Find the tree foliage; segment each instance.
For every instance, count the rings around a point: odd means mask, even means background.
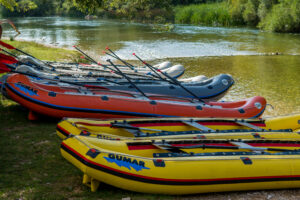
[[[29,0],[18,0],[20,1],[12,0],[0,0],[0,5],[4,6],[5,7],[11,11],[17,10],[18,11],[26,11],[31,10],[37,8],[37,6],[33,1]]]
[[[183,5],[196,4],[207,3],[219,1],[217,0],[173,0],[171,1],[172,5]],[[222,0],[218,0],[220,1],[222,1]]]
[[[300,0],[229,0],[230,5],[231,9],[230,8],[231,15],[234,21],[240,24],[244,24],[253,25],[268,31],[283,32],[300,32]]]
[[[42,16],[53,15],[65,13],[74,12],[74,8],[78,9],[80,12],[88,14],[93,14],[100,8],[108,13],[112,15],[123,17],[131,19],[151,19],[155,18],[160,19],[170,18],[172,15],[172,0],[163,0],[165,1],[157,0],[19,0],[17,3],[16,0],[0,0],[0,4],[1,2],[9,11],[13,11],[15,7],[16,8],[23,8],[25,9],[16,10],[10,15],[15,16],[21,15],[34,16]],[[32,8],[38,8],[28,13],[26,13],[28,7]],[[7,10],[4,14],[10,14]],[[16,11],[21,12],[18,15]]]
[[[74,6],[82,12],[91,14],[91,13],[95,12],[96,9],[102,6],[102,0],[69,0],[73,2]]]
[[[7,9],[2,9],[2,14],[4,17],[9,16],[9,17],[16,16],[41,16],[62,15],[60,16],[68,15],[77,16],[82,15],[80,11],[77,11],[76,7],[73,4],[72,0],[21,0],[23,1],[19,1],[17,6],[12,10],[7,7]],[[29,11],[28,7],[30,7],[30,12],[27,11]]]
[[[300,1],[298,0],[279,0],[279,3],[273,6],[271,10],[261,22],[259,23],[259,27],[266,30],[270,31],[281,32],[300,32]]]
[[[270,31],[283,32],[300,32],[300,0],[0,0],[0,6],[7,8],[2,10],[3,16],[38,16],[61,15],[78,16],[84,14],[98,14],[103,13],[109,16],[113,16],[118,17],[143,21],[148,20],[153,20],[162,23],[172,20],[179,23],[190,23],[210,25],[223,25],[227,26],[238,25],[244,25],[257,26],[262,29]]]
[[[256,25],[258,21],[257,8],[258,10],[258,1],[256,0],[248,0],[245,5],[245,8],[243,12],[243,20],[249,25]]]
[[[103,8],[106,10],[114,13],[121,16],[125,16],[131,19],[149,19],[154,18],[157,16],[163,16],[167,13],[170,13],[171,9],[171,0],[163,0],[165,1],[157,0],[103,0]]]
[[[16,1],[14,0],[0,0],[0,5],[2,5],[8,9],[12,11],[14,10],[14,9],[17,5]]]

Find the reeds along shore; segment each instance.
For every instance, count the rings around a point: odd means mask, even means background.
[[[201,25],[218,26],[248,26],[260,28],[260,29],[272,32],[299,32],[300,24],[300,13],[299,9],[300,3],[299,1],[291,0],[276,1],[272,0],[261,1],[257,0],[247,1],[235,1],[231,0],[217,3],[195,4],[184,6],[178,6],[174,8],[175,23],[197,24]]]

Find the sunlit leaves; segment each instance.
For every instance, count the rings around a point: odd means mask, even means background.
[[[0,0],[0,5],[2,5],[12,11],[15,9],[13,8],[17,6],[17,4],[15,0]]]
[[[268,31],[283,32],[299,32],[300,30],[300,1],[298,0],[279,0],[279,1],[275,6],[274,4],[272,8],[270,11],[263,20],[259,23],[259,27]]]
[[[140,16],[145,18],[149,18],[153,17],[155,12],[159,15],[162,12],[157,12],[159,10],[160,11],[166,11],[166,9],[170,8],[171,4],[171,0],[163,0],[165,1],[157,0],[70,0],[80,11],[91,14],[97,9],[99,8],[103,8],[105,10],[117,15],[124,16],[130,18],[136,18]]]
[[[0,0],[0,5],[2,5],[11,11],[17,10],[18,11],[26,12],[26,11],[37,8],[37,6],[33,1],[29,0],[22,0],[18,1],[14,0]]]
[[[102,0],[69,0],[73,2],[74,6],[82,12],[91,14],[92,13],[98,8],[100,8],[102,4]]]
[[[243,12],[243,18],[246,23],[250,25],[254,25],[257,24],[258,20],[257,11],[257,6],[255,6],[259,4],[256,4],[255,0],[248,0],[246,4],[245,5],[245,10]]]
[[[26,12],[30,10],[38,8],[37,7],[37,5],[33,2],[30,0],[23,0],[19,2],[18,1],[18,6],[16,7],[18,11]]]
[[[155,16],[159,16],[168,11],[170,12],[171,0],[163,0],[165,1],[157,0],[103,0],[103,8],[114,13],[125,16],[129,18],[134,18],[136,19],[140,17],[141,18],[155,18]]]

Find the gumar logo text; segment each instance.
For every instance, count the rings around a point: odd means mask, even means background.
[[[108,157],[104,157],[107,161],[111,163],[115,163],[120,167],[125,167],[131,170],[131,168],[135,169],[137,171],[141,171],[143,169],[151,169],[147,167],[145,167],[145,162],[137,160],[137,159],[132,158],[121,155],[115,154],[110,153],[109,155],[108,153]]]

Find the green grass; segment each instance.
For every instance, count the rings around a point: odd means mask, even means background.
[[[56,134],[55,131],[57,120],[44,118],[33,122],[27,120],[27,110],[9,100],[1,101],[0,112],[0,119],[1,123],[0,132],[0,199],[93,199],[120,199],[126,197],[133,197],[136,199],[168,199],[168,196],[154,195],[136,193],[122,190],[108,185],[102,184],[97,192],[91,192],[89,188],[82,184],[82,172],[64,159],[60,154],[59,149],[61,141]]]
[[[3,41],[30,54],[40,59],[44,60],[55,61],[55,60],[60,61],[68,60],[70,61],[79,59],[80,55],[79,53],[73,50],[52,47],[46,46],[32,42],[18,41],[1,40]],[[13,50],[12,53],[16,54],[17,55],[22,54],[15,50]]]

